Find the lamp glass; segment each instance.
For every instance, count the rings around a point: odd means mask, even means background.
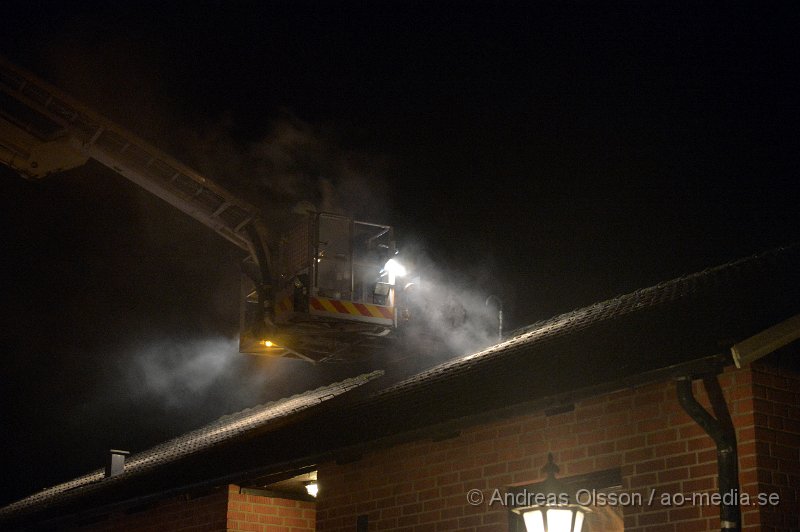
[[[527,532],[545,532],[542,510],[537,509],[523,513],[523,518]]]
[[[535,507],[521,513],[524,521],[527,532],[580,532],[584,519],[584,513],[580,508],[572,506],[567,508],[549,508]],[[575,520],[573,529],[573,513]],[[545,527],[545,518],[547,524]]]
[[[584,512],[580,511],[576,511],[575,518],[574,532],[581,532],[584,519],[585,515]]]
[[[573,511],[570,509],[561,509],[553,508],[547,510],[547,532],[572,532],[572,519]]]

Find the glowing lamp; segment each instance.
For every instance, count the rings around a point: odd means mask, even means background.
[[[276,347],[276,346],[272,341],[268,340],[264,340],[263,343],[265,347]]]
[[[388,272],[389,274],[397,277],[401,277],[406,276],[407,272],[404,266],[394,259],[392,258],[387,261],[384,267],[384,271]]]
[[[584,518],[584,513],[580,510],[576,508],[569,508],[555,507],[551,508],[543,507],[534,507],[518,512],[522,514],[527,532],[580,532],[581,530]]]
[[[305,488],[308,494],[313,497],[316,497],[318,493],[318,485],[316,481],[310,481],[305,483]]]
[[[564,504],[548,505],[536,505],[514,509],[514,512],[522,516],[527,532],[580,532],[588,509],[580,505],[568,502]],[[547,477],[541,485],[542,494],[548,495],[545,500],[562,501],[564,495],[568,494],[569,488],[560,481],[555,478],[555,474],[560,470],[553,460],[552,453],[548,453],[548,463],[542,468],[542,472],[546,473]]]

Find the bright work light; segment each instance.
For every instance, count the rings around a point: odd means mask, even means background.
[[[392,275],[397,277],[401,277],[405,276],[407,272],[404,266],[394,259],[392,258],[387,261],[384,267],[384,271]]]

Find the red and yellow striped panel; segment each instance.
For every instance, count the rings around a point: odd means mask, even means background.
[[[393,307],[358,303],[347,301],[317,297],[309,297],[310,306],[317,311],[329,312],[339,314],[344,314],[374,318],[379,318],[392,320],[394,317],[394,311]]]
[[[292,301],[290,297],[285,297],[277,302],[275,306],[275,314],[279,315],[284,313],[293,311],[293,306]]]

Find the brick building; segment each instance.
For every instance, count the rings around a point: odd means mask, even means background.
[[[584,530],[708,530],[721,528],[720,512],[731,512],[734,506],[716,504],[712,496],[732,496],[740,503],[741,527],[747,530],[800,530],[800,375],[797,371],[800,249],[794,246],[741,260],[606,301],[530,326],[503,343],[386,384],[378,371],[241,412],[131,457],[120,475],[106,477],[102,469],[33,495],[0,510],[0,525],[13,529],[152,530],[440,530],[517,531],[525,528],[512,507],[518,494],[536,493],[549,452],[560,467],[559,476],[589,511]],[[304,493],[303,483],[316,478],[320,492],[316,499]],[[734,437],[735,461],[723,443]]]

